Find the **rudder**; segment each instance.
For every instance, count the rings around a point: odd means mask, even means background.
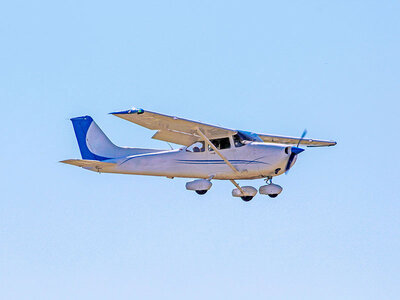
[[[109,159],[125,157],[134,155],[160,152],[164,150],[139,148],[119,147],[112,143],[110,140],[99,127],[90,116],[80,116],[82,117],[71,118],[81,154],[83,160],[92,160],[103,161]]]
[[[71,119],[79,147],[81,153],[82,159],[97,160],[101,161],[111,158],[109,157],[103,156],[107,151],[96,151],[101,149],[105,150],[116,147],[107,137],[90,116],[84,116]]]

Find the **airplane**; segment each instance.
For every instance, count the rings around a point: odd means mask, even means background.
[[[296,162],[298,154],[305,150],[299,146],[315,147],[332,146],[336,145],[336,141],[305,139],[306,129],[300,137],[293,137],[255,133],[247,131],[236,130],[162,114],[142,109],[133,108],[128,110],[114,112],[110,114],[152,130],[157,130],[151,138],[175,144],[182,145],[179,149],[164,150],[124,147],[119,147],[112,143],[90,116],[75,117],[71,119],[80,151],[82,159],[68,159],[60,162],[81,167],[88,170],[103,173],[110,173],[144,175],[168,177],[172,179],[176,177],[195,179],[186,183],[186,189],[193,191],[200,195],[204,195],[212,186],[212,180],[230,180],[235,187],[232,192],[232,197],[239,197],[246,202],[252,200],[258,190],[251,186],[240,186],[236,180],[264,179],[266,183],[258,189],[260,194],[275,198],[282,192],[283,188],[276,184],[272,183],[272,178],[288,172]]]

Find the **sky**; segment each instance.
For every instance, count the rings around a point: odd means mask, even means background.
[[[0,299],[398,299],[400,290],[400,262],[399,129],[398,120],[400,92],[400,3],[395,1],[60,1],[16,1],[0,3],[0,76],[1,124],[0,219]],[[154,132],[107,114],[113,111],[129,109],[133,106],[231,128],[265,133],[299,136],[306,127],[310,138],[337,140],[336,147],[305,149],[288,175],[273,179],[285,189],[275,200],[259,194],[248,203],[231,196],[233,184],[214,180],[212,189],[203,197],[185,189],[186,179],[176,179],[95,173],[57,162],[64,159],[81,158],[69,118],[89,114],[116,145],[169,149],[166,143],[150,139]],[[263,180],[240,182],[258,188]]]

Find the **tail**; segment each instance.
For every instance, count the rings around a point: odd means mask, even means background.
[[[82,159],[102,161],[109,159],[141,154],[148,153],[159,152],[160,150],[151,149],[131,148],[119,147],[112,143],[110,140],[99,127],[90,116],[82,116],[82,117],[71,118],[81,154]]]
[[[116,146],[112,143],[104,133],[97,125],[90,116],[82,116],[82,117],[71,118],[81,154],[82,159],[95,160],[102,161],[108,159],[113,158]]]

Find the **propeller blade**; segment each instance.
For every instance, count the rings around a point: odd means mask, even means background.
[[[291,154],[288,160],[285,170],[285,174],[288,174],[290,167],[295,156],[295,154]]]
[[[298,147],[300,144],[302,140],[303,140],[307,133],[307,129],[304,129],[304,130],[296,147]]]
[[[288,172],[290,168],[293,161],[298,154],[304,151],[304,149],[300,148],[299,147],[300,144],[302,140],[303,140],[307,133],[307,129],[304,129],[304,130],[298,142],[296,147],[292,147],[291,149],[291,153],[289,158],[285,170],[285,174],[288,174]]]

